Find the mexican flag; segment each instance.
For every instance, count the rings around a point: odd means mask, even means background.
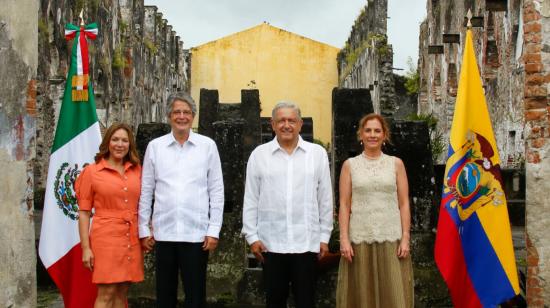
[[[74,187],[74,182],[85,165],[93,162],[101,141],[101,134],[95,106],[93,91],[88,75],[89,62],[88,57],[87,38],[94,39],[97,34],[97,26],[93,24],[77,27],[68,23],[65,33],[67,40],[74,39],[69,70],[60,113],[50,157],[39,247],[39,255],[48,272],[58,287],[63,297],[65,307],[93,307],[97,290],[91,279],[91,272],[83,266],[78,227],[79,212]]]

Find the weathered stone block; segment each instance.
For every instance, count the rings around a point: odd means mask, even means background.
[[[243,153],[244,161],[247,162],[248,158],[255,147],[261,143],[261,116],[260,118],[261,108],[259,94],[259,90],[241,90],[241,115],[245,123],[245,128],[243,131]]]
[[[362,149],[357,138],[358,123],[362,116],[374,111],[371,99],[370,91],[367,89],[357,89],[335,88],[332,94],[332,105],[333,115],[332,119],[333,125],[332,158],[331,160],[333,164],[332,171],[334,180],[333,185],[335,188],[335,200],[338,200],[338,187],[340,170],[345,160],[361,153]]]
[[[136,136],[136,145],[140,159],[143,163],[143,157],[144,157],[147,146],[150,141],[158,137],[165,135],[171,131],[170,125],[166,123],[144,123],[138,125]]]
[[[213,123],[218,120],[219,105],[219,98],[218,91],[216,90],[201,89],[200,93],[199,112],[199,124],[198,131],[199,133],[212,138],[214,135],[212,124]]]
[[[214,134],[214,139],[218,147],[222,164],[225,197],[224,216],[218,247],[210,256],[207,274],[207,297],[214,302],[223,297],[236,302],[238,293],[238,282],[242,280],[245,271],[246,253],[245,241],[240,234],[242,226],[242,212],[244,189],[245,167],[243,157],[243,130],[246,123],[241,119],[229,119],[212,123]]]
[[[427,124],[423,121],[408,121],[396,120],[391,122],[391,136],[392,140],[391,144],[386,144],[384,150],[387,154],[394,155],[402,159],[406,167],[409,185],[409,195],[411,199],[412,229],[416,231],[430,231],[436,226],[435,205],[435,180],[430,145],[430,139]]]

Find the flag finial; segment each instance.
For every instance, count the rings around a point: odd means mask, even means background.
[[[471,10],[472,9],[468,9],[467,15],[466,16],[468,20],[467,23],[467,28],[472,28],[471,20],[473,16]]]
[[[84,26],[85,25],[83,17],[83,9],[82,9],[79,15],[80,23],[81,26]]]

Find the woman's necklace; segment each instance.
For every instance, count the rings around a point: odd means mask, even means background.
[[[379,159],[382,155],[382,152],[376,156],[371,156],[367,155],[365,151],[364,151],[361,153],[365,156],[364,157],[370,160],[375,160]]]

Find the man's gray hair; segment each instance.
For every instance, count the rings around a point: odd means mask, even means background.
[[[184,92],[177,92],[172,94],[168,97],[167,104],[167,117],[170,117],[170,115],[173,110],[173,106],[176,100],[177,101],[181,101],[188,104],[191,109],[193,116],[195,116],[197,111],[196,105],[193,99],[188,93]]]
[[[301,111],[299,107],[295,103],[288,101],[279,101],[274,107],[272,111],[272,119],[274,119],[276,114],[277,110],[284,108],[290,108],[294,110],[298,116],[298,117],[301,121]]]

